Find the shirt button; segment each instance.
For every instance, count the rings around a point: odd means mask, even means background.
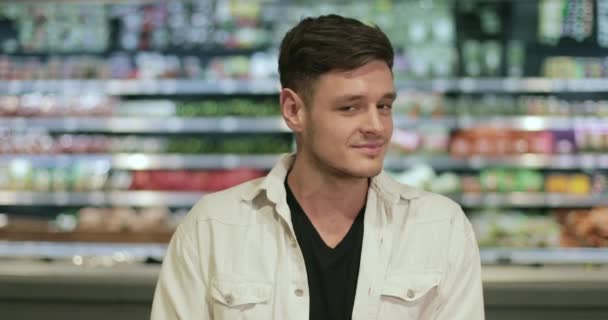
[[[231,305],[232,304],[234,299],[232,295],[230,294],[226,294],[224,297],[225,301],[227,305]]]
[[[410,289],[410,290],[407,291],[407,297],[410,298],[414,298],[415,296],[415,295],[414,291]]]
[[[294,291],[295,295],[299,297],[303,296],[304,291],[303,290],[298,288],[299,289],[297,289]]]

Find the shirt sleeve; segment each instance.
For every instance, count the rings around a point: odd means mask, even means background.
[[[442,302],[437,312],[436,320],[485,320],[484,309],[484,303],[482,285],[480,256],[478,246],[471,225],[460,208],[459,210],[459,216],[453,230],[449,245],[450,246],[449,259],[446,276],[444,279],[445,283],[441,289]]]
[[[201,272],[199,255],[196,244],[192,239],[193,234],[189,234],[191,225],[182,224],[177,229],[171,240],[162,265],[155,292],[152,309],[151,320],[184,319],[212,319],[207,297],[207,283]]]

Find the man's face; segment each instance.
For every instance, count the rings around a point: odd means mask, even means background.
[[[315,85],[314,93],[310,100],[310,104],[306,106],[300,144],[300,151],[307,152],[316,165],[335,174],[348,177],[366,178],[375,176],[381,171],[384,157],[392,134],[393,127],[391,107],[396,95],[391,71],[385,62],[375,60],[359,68],[349,71],[332,71],[319,77]]]

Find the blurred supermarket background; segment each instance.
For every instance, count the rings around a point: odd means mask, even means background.
[[[338,13],[382,26],[397,50],[394,70],[399,96],[394,109],[395,131],[385,168],[400,181],[450,196],[463,206],[475,229],[481,248],[488,319],[608,319],[608,122],[608,0],[443,0],[307,1],[303,0],[61,1],[0,1],[0,319],[50,318],[71,320],[70,314],[89,319],[146,319],[159,261],[178,221],[201,196],[266,174],[280,154],[294,150],[293,138],[278,115],[277,46],[285,32],[303,16]]]

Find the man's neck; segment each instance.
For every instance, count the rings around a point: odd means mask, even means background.
[[[369,178],[364,178],[346,177],[331,173],[316,166],[310,161],[299,155],[297,155],[287,179],[290,188],[302,207],[306,210],[309,217],[314,217],[322,215],[329,219],[328,215],[341,215],[354,220],[361,208],[365,205],[367,192],[369,187]]]

